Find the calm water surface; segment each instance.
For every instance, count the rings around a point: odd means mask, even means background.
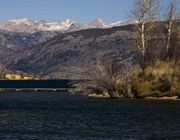
[[[139,140],[143,139],[172,140],[180,140],[180,101],[154,101],[111,99],[95,99],[78,96],[69,96],[64,93],[52,93],[42,92],[32,93],[28,92],[26,93],[12,93],[0,94],[0,140],[34,140],[38,139],[47,140],[97,140]]]

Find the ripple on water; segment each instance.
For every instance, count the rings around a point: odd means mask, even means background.
[[[131,100],[98,99],[79,97],[72,97],[65,94],[59,94],[49,93],[36,93],[12,94],[12,93],[0,95],[0,139],[10,140],[19,139],[41,139],[46,140],[52,139],[56,140],[61,139],[67,140],[68,139],[82,140],[86,139],[90,140],[99,139],[97,140],[112,139],[151,139],[180,139],[180,103],[175,101],[153,101]]]

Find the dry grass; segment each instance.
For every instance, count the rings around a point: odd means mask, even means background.
[[[75,88],[75,92],[80,92],[88,95],[89,94],[102,95],[107,94],[111,97],[113,98],[118,97],[134,98],[138,97],[142,98],[151,97],[176,96],[180,96],[180,65],[178,65],[173,62],[168,62],[170,63],[159,61],[156,62],[156,63],[145,68],[144,73],[143,72],[139,67],[132,67],[131,65],[127,66],[127,64],[122,64],[117,67],[119,68],[112,69],[112,64],[111,66],[100,64],[98,64],[98,70],[93,71],[92,69],[91,73],[86,74],[86,76],[88,80],[85,80],[80,83],[78,83],[74,84]]]
[[[144,71],[144,75],[140,69],[135,71],[135,75],[136,79],[133,83],[133,90],[135,95],[138,96],[143,94],[144,95],[151,96],[150,93],[156,94],[158,96],[161,94],[166,93],[172,93],[172,95],[177,94],[179,97],[180,93],[180,66],[178,61],[178,63],[172,62],[174,61],[168,62],[160,61],[156,61],[156,63],[152,65],[147,66]],[[167,94],[169,95],[171,94]]]

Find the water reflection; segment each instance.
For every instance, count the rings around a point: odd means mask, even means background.
[[[19,94],[9,93],[9,94],[0,94],[0,139],[5,139],[9,140],[16,139],[41,139],[45,140],[54,139],[69,139],[78,140],[85,139],[92,140],[96,139],[100,140],[109,139],[159,139],[180,139],[180,103],[177,101],[150,101],[128,100],[100,99],[96,99],[80,97],[72,97],[62,93],[54,94],[56,93],[31,93]]]

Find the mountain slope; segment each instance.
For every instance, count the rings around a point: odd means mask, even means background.
[[[21,50],[15,54],[11,53],[8,55],[0,57],[0,62],[4,65],[9,69],[13,71],[20,71],[32,74],[34,73],[38,74],[42,74],[47,76],[47,78],[82,78],[82,73],[92,69],[96,68],[97,60],[101,57],[105,57],[109,58],[114,57],[118,57],[118,59],[121,59],[133,57],[134,48],[131,48],[131,41],[133,40],[132,26],[128,25],[129,26],[118,27],[110,29],[91,29],[80,31],[62,34],[54,38],[35,47],[32,47]]]
[[[63,22],[59,22],[49,23],[45,21],[42,20],[38,21],[27,19],[20,19],[16,20],[12,20],[1,22],[0,23],[0,53],[6,53],[4,52],[14,51],[27,47],[31,46],[35,46],[40,43],[44,42],[58,35],[63,33],[77,31],[86,29],[97,28],[103,28],[114,27],[111,25],[109,25],[100,19],[93,20],[93,21],[86,25],[84,24],[75,23],[75,22],[69,19],[64,20]],[[116,26],[116,24],[113,25]]]
[[[134,24],[130,25],[116,27],[101,29],[89,29],[72,32],[57,35],[51,39],[35,46],[29,47],[19,50],[15,52],[10,52],[0,56],[0,64],[10,70],[15,72],[18,71],[24,72],[30,74],[37,74],[44,75],[47,79],[51,78],[56,79],[64,78],[75,79],[84,78],[84,73],[95,70],[98,66],[99,61],[103,59],[103,62],[114,60],[113,61],[119,60],[117,61],[120,62],[126,59],[132,60],[133,64],[137,64],[137,56],[138,50],[133,44],[138,35],[135,35],[134,30],[135,25]],[[159,33],[158,42],[154,41],[156,44],[151,47],[149,51],[153,51],[153,54],[165,53],[160,51],[166,50],[163,47],[165,43],[164,41],[165,37],[164,34],[166,30],[166,26],[164,22],[157,22],[157,28]],[[175,37],[180,38],[180,36],[178,35]]]
[[[34,46],[38,44],[46,41],[62,33],[49,31],[37,32],[36,32],[32,34],[28,33],[11,32],[3,30],[0,30],[0,53],[6,53],[4,52],[14,51],[25,48],[26,47]]]

